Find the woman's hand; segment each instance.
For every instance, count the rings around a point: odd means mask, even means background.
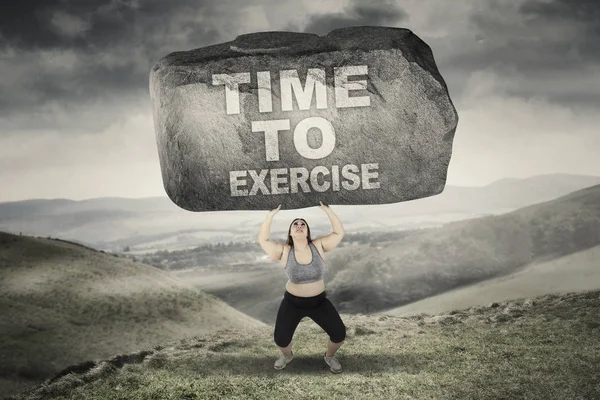
[[[325,205],[320,201],[320,207],[323,211],[327,212],[329,210],[329,206]]]
[[[272,217],[280,211],[281,205],[281,203],[278,207],[268,212],[267,216],[270,217]]]

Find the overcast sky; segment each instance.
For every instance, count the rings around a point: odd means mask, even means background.
[[[309,32],[323,35],[336,28],[365,25],[409,28],[429,45],[460,117],[446,184],[466,186],[482,186],[504,177],[522,177],[550,173],[600,175],[600,46],[600,2],[596,0],[464,0],[453,2],[439,0],[353,1],[227,0],[113,1],[40,0],[12,2],[0,15],[0,202],[33,198],[59,198],[82,199],[107,196],[134,197],[164,196],[148,89],[149,70],[160,58],[174,51],[188,50],[235,39],[239,34],[278,30]]]

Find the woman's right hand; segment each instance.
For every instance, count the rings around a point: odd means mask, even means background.
[[[278,207],[268,212],[267,216],[270,217],[272,217],[280,211],[281,205],[281,203]]]

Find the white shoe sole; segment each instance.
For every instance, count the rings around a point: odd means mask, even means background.
[[[330,367],[330,371],[334,373],[338,373],[342,372],[342,369],[338,370],[334,370],[333,367],[331,367],[329,363],[324,359],[325,363]]]
[[[274,365],[274,369],[279,370],[280,370],[284,369],[287,365],[288,364],[292,361],[294,357],[293,356],[290,360],[285,363],[282,367],[278,367]]]

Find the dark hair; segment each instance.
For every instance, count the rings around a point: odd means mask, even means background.
[[[302,218],[295,218],[290,224],[288,231],[287,239],[286,244],[293,246],[293,240],[291,236],[291,229],[294,222],[299,220],[304,222],[306,224],[307,232],[307,239],[308,243],[311,243],[312,241],[310,234],[310,228],[307,222]]]

